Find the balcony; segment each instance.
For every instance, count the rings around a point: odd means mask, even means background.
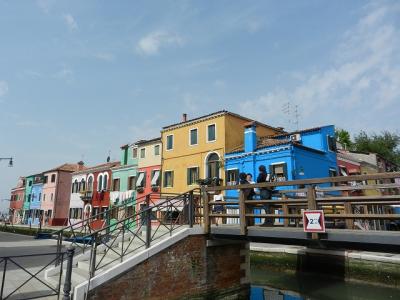
[[[87,202],[91,202],[93,197],[93,191],[81,191],[80,193],[80,197],[82,201]]]

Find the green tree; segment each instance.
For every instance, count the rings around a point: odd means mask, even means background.
[[[346,149],[351,150],[353,146],[353,144],[351,140],[350,133],[347,131],[343,129],[338,128],[335,133],[337,142],[338,142]]]
[[[386,131],[384,131],[380,134],[376,134],[374,133],[370,135],[363,131],[361,131],[354,139],[353,150],[361,152],[369,152],[376,153],[380,155],[384,158],[400,166],[400,135]]]

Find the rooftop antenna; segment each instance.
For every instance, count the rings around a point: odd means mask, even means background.
[[[287,119],[288,127],[287,127],[290,131],[291,127],[291,122],[290,113],[291,111],[290,106],[290,102],[287,102],[283,104],[282,109],[283,113],[287,115]]]
[[[107,158],[107,163],[110,162],[110,158],[111,160],[110,155],[111,155],[111,151],[109,150]]]
[[[296,125],[296,129],[298,132],[299,128],[299,120],[300,114],[298,109],[298,105],[295,105],[294,116],[294,121]]]

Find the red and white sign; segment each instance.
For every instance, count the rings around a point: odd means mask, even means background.
[[[303,213],[303,226],[304,232],[325,232],[325,223],[324,214],[323,210],[304,210]]]

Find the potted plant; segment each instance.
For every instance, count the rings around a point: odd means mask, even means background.
[[[144,191],[144,187],[137,187],[136,190],[138,193],[143,193]]]

